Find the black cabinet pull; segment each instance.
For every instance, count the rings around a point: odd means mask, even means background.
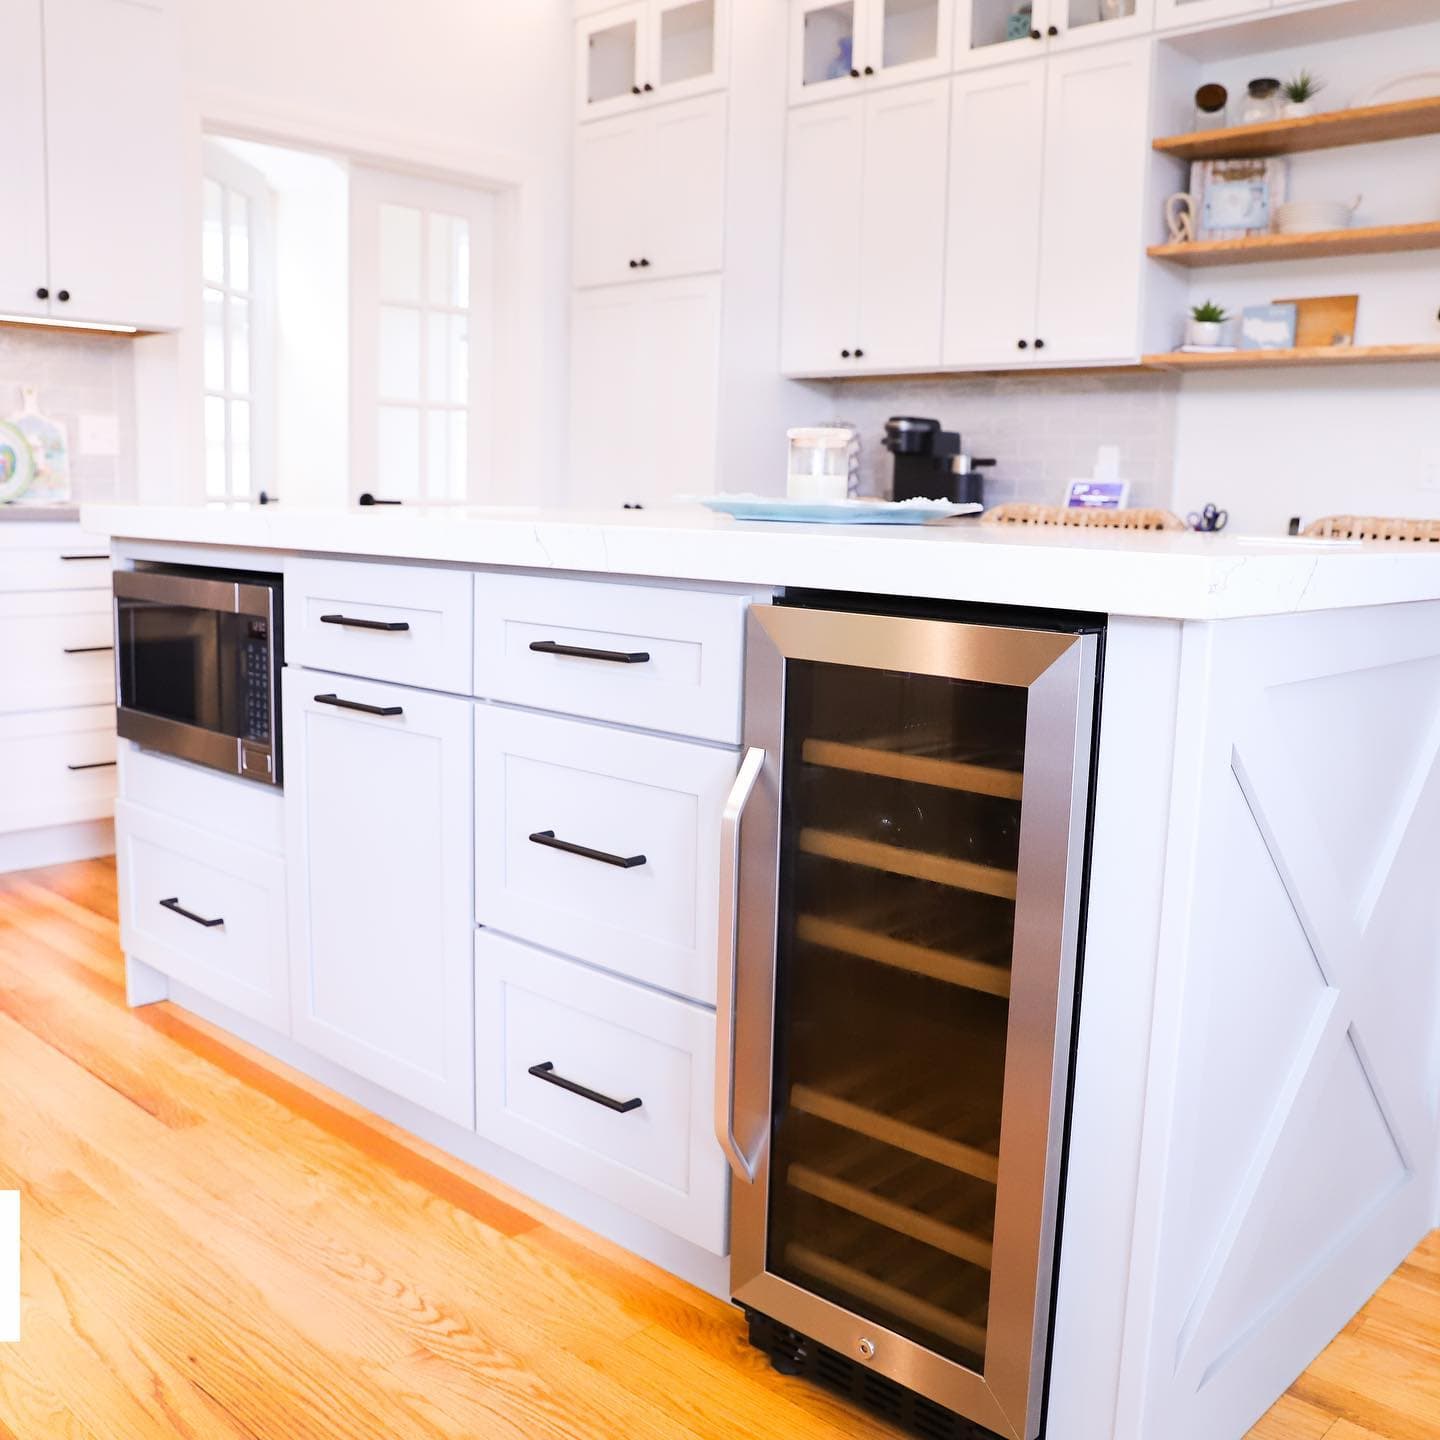
[[[1038,350],[1044,349],[1046,344],[1045,340],[1041,338],[1037,338],[1034,342],[1034,347]]]
[[[341,614],[333,614],[319,616],[321,623],[349,628],[356,628],[391,633],[408,631],[410,627],[408,622],[393,621],[389,622],[348,617]]]
[[[626,857],[595,849],[557,838],[553,830],[531,833],[528,838],[532,843],[617,867],[627,869],[640,867],[647,863],[647,858],[644,854]]]
[[[1029,341],[1022,339],[1017,342],[1017,348],[1023,351],[1029,348]]]
[[[77,764],[67,764],[67,770],[72,772],[85,771],[101,768],[111,768],[116,766],[117,761],[111,759],[110,761],[92,762]]]
[[[639,261],[639,266],[642,268],[649,268],[651,264],[650,259],[642,257]]]
[[[546,1061],[528,1068],[528,1074],[571,1093],[618,1113],[628,1113],[642,1106],[642,1099],[638,1097],[623,1101],[616,1100],[570,1080],[555,1073],[553,1063]]]
[[[108,553],[93,554],[89,553],[73,553],[69,554],[60,554],[59,559],[64,562],[81,561],[108,561],[110,557]]]
[[[852,68],[849,73],[851,78],[860,78],[860,73],[858,69]]]
[[[635,95],[640,95],[642,92],[640,86],[632,84],[631,93]]]
[[[370,492],[363,492],[358,498],[358,504],[363,507],[401,505],[402,501],[398,499],[390,499],[378,498]]]
[[[1052,38],[1058,37],[1060,33],[1058,27],[1052,24],[1048,27],[1047,34]]]
[[[841,356],[846,359],[851,358],[851,351],[848,349],[843,349],[841,352]]]
[[[652,93],[655,87],[649,82],[645,82],[642,88],[645,93]]]
[[[159,900],[159,904],[164,908],[206,928],[214,928],[224,925],[223,917],[210,919],[202,917],[181,906],[177,897]]]
[[[633,269],[638,268],[640,262],[636,259],[630,259],[628,263],[630,268]]]
[[[48,300],[50,291],[47,287],[42,286],[37,288],[35,292],[36,298],[40,300]]]
[[[108,652],[115,648],[112,644],[75,647],[65,647],[62,653],[69,655]]]
[[[650,653],[642,651],[628,652],[567,645],[552,640],[530,642],[529,649],[534,652],[576,658],[584,658],[624,664],[638,664],[650,662]]]
[[[858,347],[854,352],[855,359],[863,358],[865,351]]]
[[[1032,28],[1030,32],[1030,38],[1034,41],[1038,41],[1043,38],[1040,30]]]
[[[331,693],[314,696],[314,702],[373,715],[389,717],[403,715],[403,708],[399,706],[378,706],[343,699]]]
[[[57,294],[57,298],[60,302],[64,303],[69,301],[71,297],[70,292],[66,289],[60,289]]]
[[[863,72],[865,76],[873,76],[875,72],[872,66],[867,65],[864,68]]]

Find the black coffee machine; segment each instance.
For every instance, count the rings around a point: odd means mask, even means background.
[[[897,501],[920,498],[949,501],[953,503],[983,503],[983,483],[979,470],[995,466],[994,458],[975,459],[963,453],[960,433],[944,431],[937,419],[899,416],[886,421],[884,444],[894,457],[893,499]]]

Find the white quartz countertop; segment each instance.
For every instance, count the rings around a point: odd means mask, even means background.
[[[1384,544],[1181,534],[1143,534],[988,526],[969,519],[919,527],[805,525],[732,521],[696,507],[637,511],[412,506],[318,509],[230,504],[205,506],[84,505],[81,518],[86,530],[125,539],[295,553],[396,559],[766,586],[786,586],[1179,619],[1223,619],[1440,599],[1440,546],[1412,550]]]

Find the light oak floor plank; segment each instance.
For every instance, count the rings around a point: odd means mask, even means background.
[[[113,862],[95,861],[0,877],[0,1186],[23,1190],[23,1341],[0,1349],[0,1440],[393,1440],[896,1440],[897,1433],[824,1391],[776,1374],[746,1343],[737,1311],[588,1232],[194,1016],[167,1005],[125,1009]],[[1440,1434],[1440,1233],[1426,1241],[1251,1433],[1250,1440],[1435,1440]]]

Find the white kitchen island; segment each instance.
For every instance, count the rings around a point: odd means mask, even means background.
[[[715,815],[739,758],[742,615],[786,587],[947,602],[1106,617],[1084,956],[1047,1431],[1056,1440],[1237,1440],[1437,1220],[1440,918],[1440,556],[1352,544],[1005,530],[968,524],[911,531],[744,525],[681,511],[586,515],[477,510],[86,507],[85,528],[112,537],[117,567],[152,561],[283,572],[288,650],[284,796],[121,745],[122,928],[135,1002],[171,998],[203,1013],[438,1143],[690,1278],[725,1294],[725,1175],[710,1127],[717,843],[702,823],[672,909],[688,922],[666,930],[659,910],[628,937],[614,913],[561,914],[509,882],[517,860],[485,820],[521,769],[555,803],[581,803],[592,771],[638,795],[659,777],[701,817]],[[513,1042],[498,1013],[541,1028],[581,1011],[597,1042],[632,1034],[652,1092],[680,1076],[692,1087],[637,1153],[608,1153],[507,1106],[497,1056]],[[188,935],[136,913],[132,876],[166,857],[236,878],[253,951],[197,967]],[[563,684],[517,655],[507,639],[570,627],[678,647],[693,659],[683,683],[633,702],[611,677]],[[402,917],[413,888],[436,902],[407,911],[435,970],[415,980],[435,1012],[433,1029],[407,993],[367,1005],[363,988],[394,983],[384,955],[347,931],[344,968],[324,961],[335,894],[385,882]],[[355,825],[354,790],[382,788],[411,847],[398,876],[325,870]],[[307,743],[320,682],[365,702],[403,701],[425,739],[426,764],[357,726]],[[408,658],[310,626],[311,610],[359,599],[418,617]],[[407,818],[404,799],[429,787],[434,805]],[[377,1045],[387,1003],[401,1038]],[[681,809],[654,819],[683,830]]]

